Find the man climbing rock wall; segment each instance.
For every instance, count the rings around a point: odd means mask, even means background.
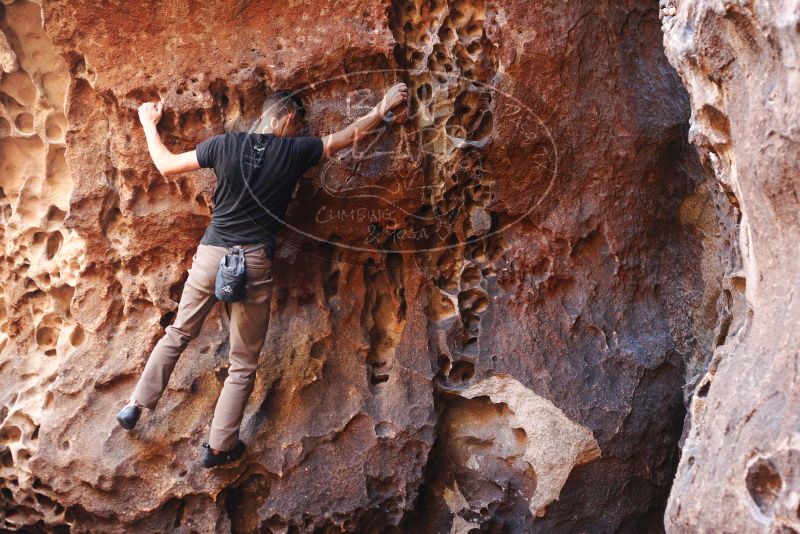
[[[0,321],[0,481],[4,529],[42,523],[78,531],[336,531],[461,532],[476,528],[521,532],[638,532],[661,529],[684,419],[684,383],[702,376],[721,329],[724,262],[733,251],[731,200],[706,181],[700,161],[687,141],[690,100],[663,53],[658,8],[654,2],[392,1],[284,4],[266,1],[150,4],[15,0],[0,10],[0,182],[5,244]],[[173,319],[194,246],[209,220],[212,174],[163,176],[151,165],[135,112],[141,101],[166,102],[159,130],[172,151],[187,151],[212,134],[244,128],[257,116],[263,96],[275,88],[305,89],[310,134],[325,134],[345,125],[395,80],[410,87],[409,108],[352,151],[301,182],[275,259],[270,328],[242,426],[249,454],[238,467],[210,474],[194,464],[226,372],[227,323],[214,311],[179,360],[156,414],[130,435],[113,421],[114,404],[130,392],[150,350]]]

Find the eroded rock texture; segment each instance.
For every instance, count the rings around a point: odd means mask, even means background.
[[[660,530],[684,419],[683,383],[704,373],[712,346],[728,338],[743,276],[730,276],[737,256],[725,221],[735,209],[726,196],[704,182],[699,160],[686,141],[689,111],[685,90],[662,52],[657,4],[649,1],[489,1],[481,0],[294,2],[239,1],[170,3],[3,0],[0,47],[0,141],[4,248],[0,372],[0,494],[5,528],[58,529],[79,532],[644,532]],[[151,164],[134,111],[142,101],[163,98],[166,110],[159,127],[172,151],[188,150],[213,133],[248,128],[266,95],[277,88],[304,89],[311,132],[323,134],[343,126],[377,101],[382,90],[399,79],[413,90],[407,111],[353,150],[320,166],[302,182],[280,241],[270,330],[242,432],[249,452],[235,467],[209,472],[195,464],[226,370],[225,317],[217,308],[185,352],[159,405],[128,434],[112,418],[128,396],[150,350],[172,318],[192,254],[209,216],[213,174],[207,171],[163,179]]]
[[[798,480],[798,382],[800,333],[796,292],[800,267],[797,244],[800,233],[798,202],[800,146],[800,3],[795,0],[731,2],[697,0],[662,2],[666,49],[690,93],[692,110],[690,138],[698,146],[705,169],[717,184],[713,186],[733,201],[736,239],[733,248],[742,258],[727,265],[719,302],[721,325],[714,338],[716,347],[707,372],[698,383],[690,411],[690,424],[665,522],[670,532],[800,532],[800,487]]]

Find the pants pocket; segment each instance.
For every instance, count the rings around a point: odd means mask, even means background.
[[[271,284],[273,280],[272,271],[272,264],[271,260],[265,257],[246,263],[246,268],[247,290],[256,290],[267,284]]]

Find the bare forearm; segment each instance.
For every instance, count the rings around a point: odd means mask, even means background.
[[[370,112],[358,119],[342,130],[328,135],[323,138],[323,153],[327,157],[340,150],[351,146],[364,137],[380,123],[386,113],[394,107],[407,99],[407,86],[403,83],[398,83],[387,91],[380,103],[373,108]]]
[[[142,125],[146,139],[148,150],[155,165],[163,176],[200,169],[200,165],[197,159],[196,150],[187,151],[174,155],[164,144],[157,130],[156,125],[160,119],[162,111],[162,103],[156,105],[150,102],[145,102],[139,106],[138,111],[139,118]]]
[[[366,136],[371,131],[382,121],[384,115],[380,110],[378,106],[372,108],[369,112],[352,123],[345,129],[346,134],[353,144],[354,143]]]
[[[174,154],[166,147],[161,139],[156,127],[154,123],[145,123],[143,127],[147,143],[148,150],[156,167],[163,173],[169,158]]]

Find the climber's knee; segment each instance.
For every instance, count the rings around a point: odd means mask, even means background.
[[[191,340],[197,337],[199,331],[193,330],[188,330],[182,329],[173,325],[168,325],[165,330],[165,337],[169,338],[171,344],[183,350]]]

